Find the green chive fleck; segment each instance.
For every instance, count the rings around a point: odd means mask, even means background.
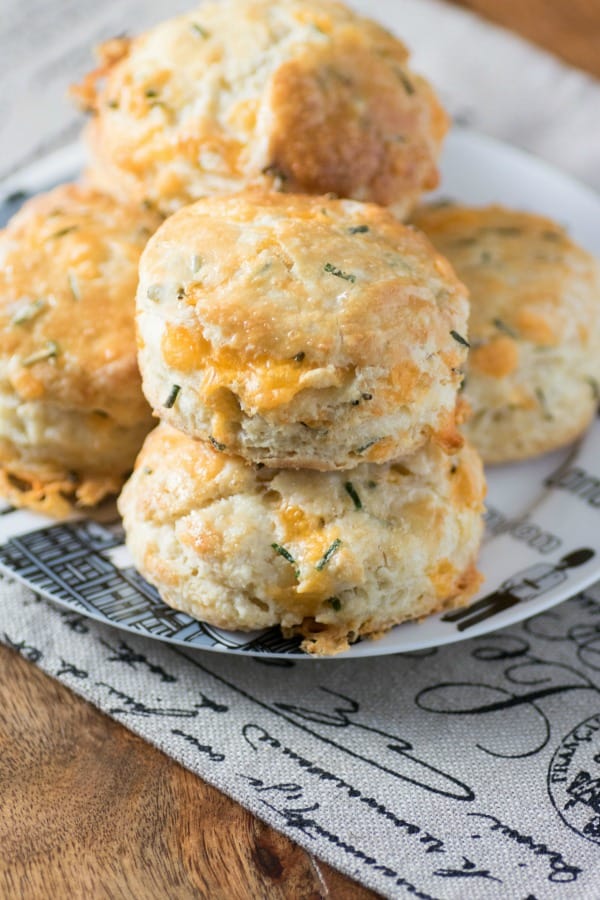
[[[502,320],[498,318],[493,319],[493,323],[496,329],[503,332],[514,339],[518,337],[515,331]]]
[[[368,442],[355,450],[356,453],[363,453],[372,446],[382,440],[384,439],[380,437],[372,440]]]
[[[356,276],[351,273],[347,273],[328,262],[324,267],[324,271],[349,282],[354,283],[356,282]]]
[[[491,227],[486,227],[481,229],[481,233],[493,233],[501,235],[510,237],[519,235],[522,233],[522,229],[516,226],[493,226]]]
[[[597,402],[600,401],[600,385],[596,379],[590,376],[585,379],[590,386],[594,398]]]
[[[272,261],[266,261],[255,270],[253,274],[257,278],[263,275],[268,271],[269,271],[272,265]]]
[[[303,421],[300,421],[300,425],[306,429],[323,437],[325,437],[328,433],[328,429],[322,428],[317,425],[311,425]]]
[[[499,233],[505,236],[516,236],[522,234],[522,229],[518,227],[512,226],[504,226],[497,228],[498,233]]]
[[[209,435],[209,441],[214,448],[218,451],[223,453],[226,449],[226,445],[218,441],[211,435]]]
[[[347,229],[349,234],[354,234],[365,233],[369,232],[369,226],[365,225],[359,225],[357,226],[353,226]]]
[[[469,342],[461,335],[455,330],[451,330],[450,333],[453,338],[459,343],[469,348],[470,346]]]
[[[340,611],[342,605],[340,599],[334,596],[329,598],[325,601],[330,604],[334,611]]]
[[[205,39],[207,39],[210,35],[208,31],[201,25],[199,23],[193,22],[190,26],[191,31],[195,34]]]
[[[353,482],[346,482],[344,485],[345,489],[349,495],[353,502],[356,509],[358,510],[362,509],[362,504],[361,500],[352,483]]]
[[[540,387],[535,387],[535,394],[537,398],[544,415],[544,419],[553,421],[554,417],[548,406],[546,397],[543,391]]]
[[[114,99],[110,99],[107,103],[108,108],[113,109],[117,109],[119,105],[118,100]]]
[[[342,542],[340,538],[336,538],[326,551],[322,558],[318,562],[315,567],[317,571],[322,571],[327,564],[335,554],[338,550]]]
[[[15,313],[11,320],[11,324],[16,325],[22,325],[31,321],[45,309],[47,305],[45,300],[40,298],[28,304]]]
[[[155,98],[159,96],[159,92],[157,90],[153,89],[146,89],[145,94],[146,98],[151,99]]]
[[[51,340],[46,342],[45,347],[33,353],[29,356],[22,360],[22,366],[27,367],[34,365],[38,362],[54,358],[59,354],[59,345],[54,341]]]
[[[161,288],[159,284],[149,285],[149,287],[147,290],[147,297],[154,302],[160,301],[161,297]]]
[[[72,225],[59,230],[49,236],[48,240],[62,237],[78,229],[78,225]]]
[[[68,277],[69,287],[74,299],[79,302],[81,299],[81,295],[78,280],[75,274],[71,271],[68,271]]]
[[[297,564],[293,556],[289,552],[286,548],[279,544],[274,542],[270,545],[276,552],[279,555],[289,563],[294,566],[294,575],[297,581],[300,576],[300,572],[298,568],[297,569]]]
[[[404,71],[400,69],[396,69],[397,74],[405,90],[408,95],[412,95],[416,92],[414,86]]]
[[[146,475],[150,475],[153,474],[153,469],[146,465],[142,467],[142,473]]]
[[[164,404],[164,408],[172,408],[180,392],[181,388],[178,384],[174,384],[171,389],[169,394]]]

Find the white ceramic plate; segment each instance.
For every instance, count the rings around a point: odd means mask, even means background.
[[[596,420],[585,438],[575,446],[526,463],[496,467],[488,472],[488,528],[480,559],[485,585],[468,609],[393,628],[382,640],[358,642],[343,657],[360,657],[412,651],[472,637],[514,623],[551,606],[581,590],[600,577],[600,421]],[[116,520],[107,525],[88,518],[59,524],[33,513],[6,508],[0,511],[0,565],[44,596],[75,611],[126,630],[178,644],[230,653],[311,658],[299,652],[297,640],[283,640],[278,629],[248,634],[225,632],[200,623],[163,605],[155,590],[137,574],[123,545],[120,524]],[[576,240],[600,257],[600,198],[577,182],[521,151],[476,134],[456,129],[447,142],[442,165],[442,196],[476,204],[495,202],[548,214],[567,226]],[[74,145],[22,171],[0,187],[5,202],[0,207],[0,221],[7,218],[27,195],[74,177],[81,166],[80,149]]]

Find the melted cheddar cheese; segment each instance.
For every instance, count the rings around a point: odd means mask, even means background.
[[[267,411],[286,405],[302,390],[311,387],[340,387],[352,374],[352,368],[327,366],[316,370],[305,360],[279,360],[270,358],[267,354],[244,354],[234,348],[224,347],[216,349],[205,339],[200,330],[193,330],[180,326],[168,325],[162,338],[161,350],[165,363],[178,371],[188,373],[197,371],[203,374],[198,396],[209,406],[219,408],[223,387],[238,395],[244,404],[259,411]]]

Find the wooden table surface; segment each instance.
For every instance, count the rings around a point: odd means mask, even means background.
[[[192,774],[0,644],[0,897],[14,898],[165,898],[341,898],[361,899],[376,896],[319,861]],[[600,0],[459,0],[459,5],[472,9],[541,45],[569,62],[600,76]]]

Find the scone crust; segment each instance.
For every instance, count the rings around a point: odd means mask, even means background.
[[[166,603],[210,624],[227,629],[249,630],[275,625],[305,634],[304,649],[325,655],[343,650],[361,634],[380,634],[397,623],[465,602],[481,581],[474,567],[482,531],[483,472],[477,453],[468,445],[451,458],[432,443],[411,457],[395,463],[359,465],[352,473],[319,473],[254,467],[162,424],[150,434],[119,500],[129,548],[140,573],[156,586]]]
[[[137,201],[147,199],[168,214],[197,198],[216,193],[236,191],[252,183],[294,192],[330,193],[394,206],[399,215],[408,212],[423,191],[437,186],[437,157],[449,122],[430,84],[409,69],[406,46],[382,28],[332,0],[227,0],[207,3],[189,14],[164,22],[134,40],[113,40],[103,47],[101,64],[76,91],[83,105],[95,113],[87,129],[91,160],[89,176],[103,189]]]
[[[150,241],[141,259],[137,306],[139,360],[146,395],[157,415],[194,437],[212,441],[215,446],[267,465],[324,469],[349,468],[364,460],[379,462],[409,453],[431,438],[453,450],[460,440],[455,425],[455,403],[466,351],[468,304],[464,288],[447,263],[422,236],[398,222],[390,212],[374,205],[295,195],[267,194],[250,190],[231,197],[199,201],[170,217]]]
[[[565,230],[549,218],[496,206],[473,208],[453,204],[420,208],[412,220],[448,259],[469,290],[471,300],[470,345],[464,393],[473,413],[463,428],[487,462],[498,463],[528,458],[571,442],[587,428],[596,411],[600,392],[600,267],[594,258],[571,240]]]
[[[69,493],[65,480],[71,483],[73,495],[89,477],[114,485],[130,469],[143,438],[151,426],[151,414],[143,395],[137,366],[134,316],[138,261],[143,247],[161,219],[146,210],[116,205],[114,200],[88,188],[69,183],[29,200],[0,234],[0,461],[10,497],[30,506],[45,482],[50,494],[58,494],[50,485],[60,483],[63,494]],[[79,495],[89,497],[95,492],[84,489]]]

